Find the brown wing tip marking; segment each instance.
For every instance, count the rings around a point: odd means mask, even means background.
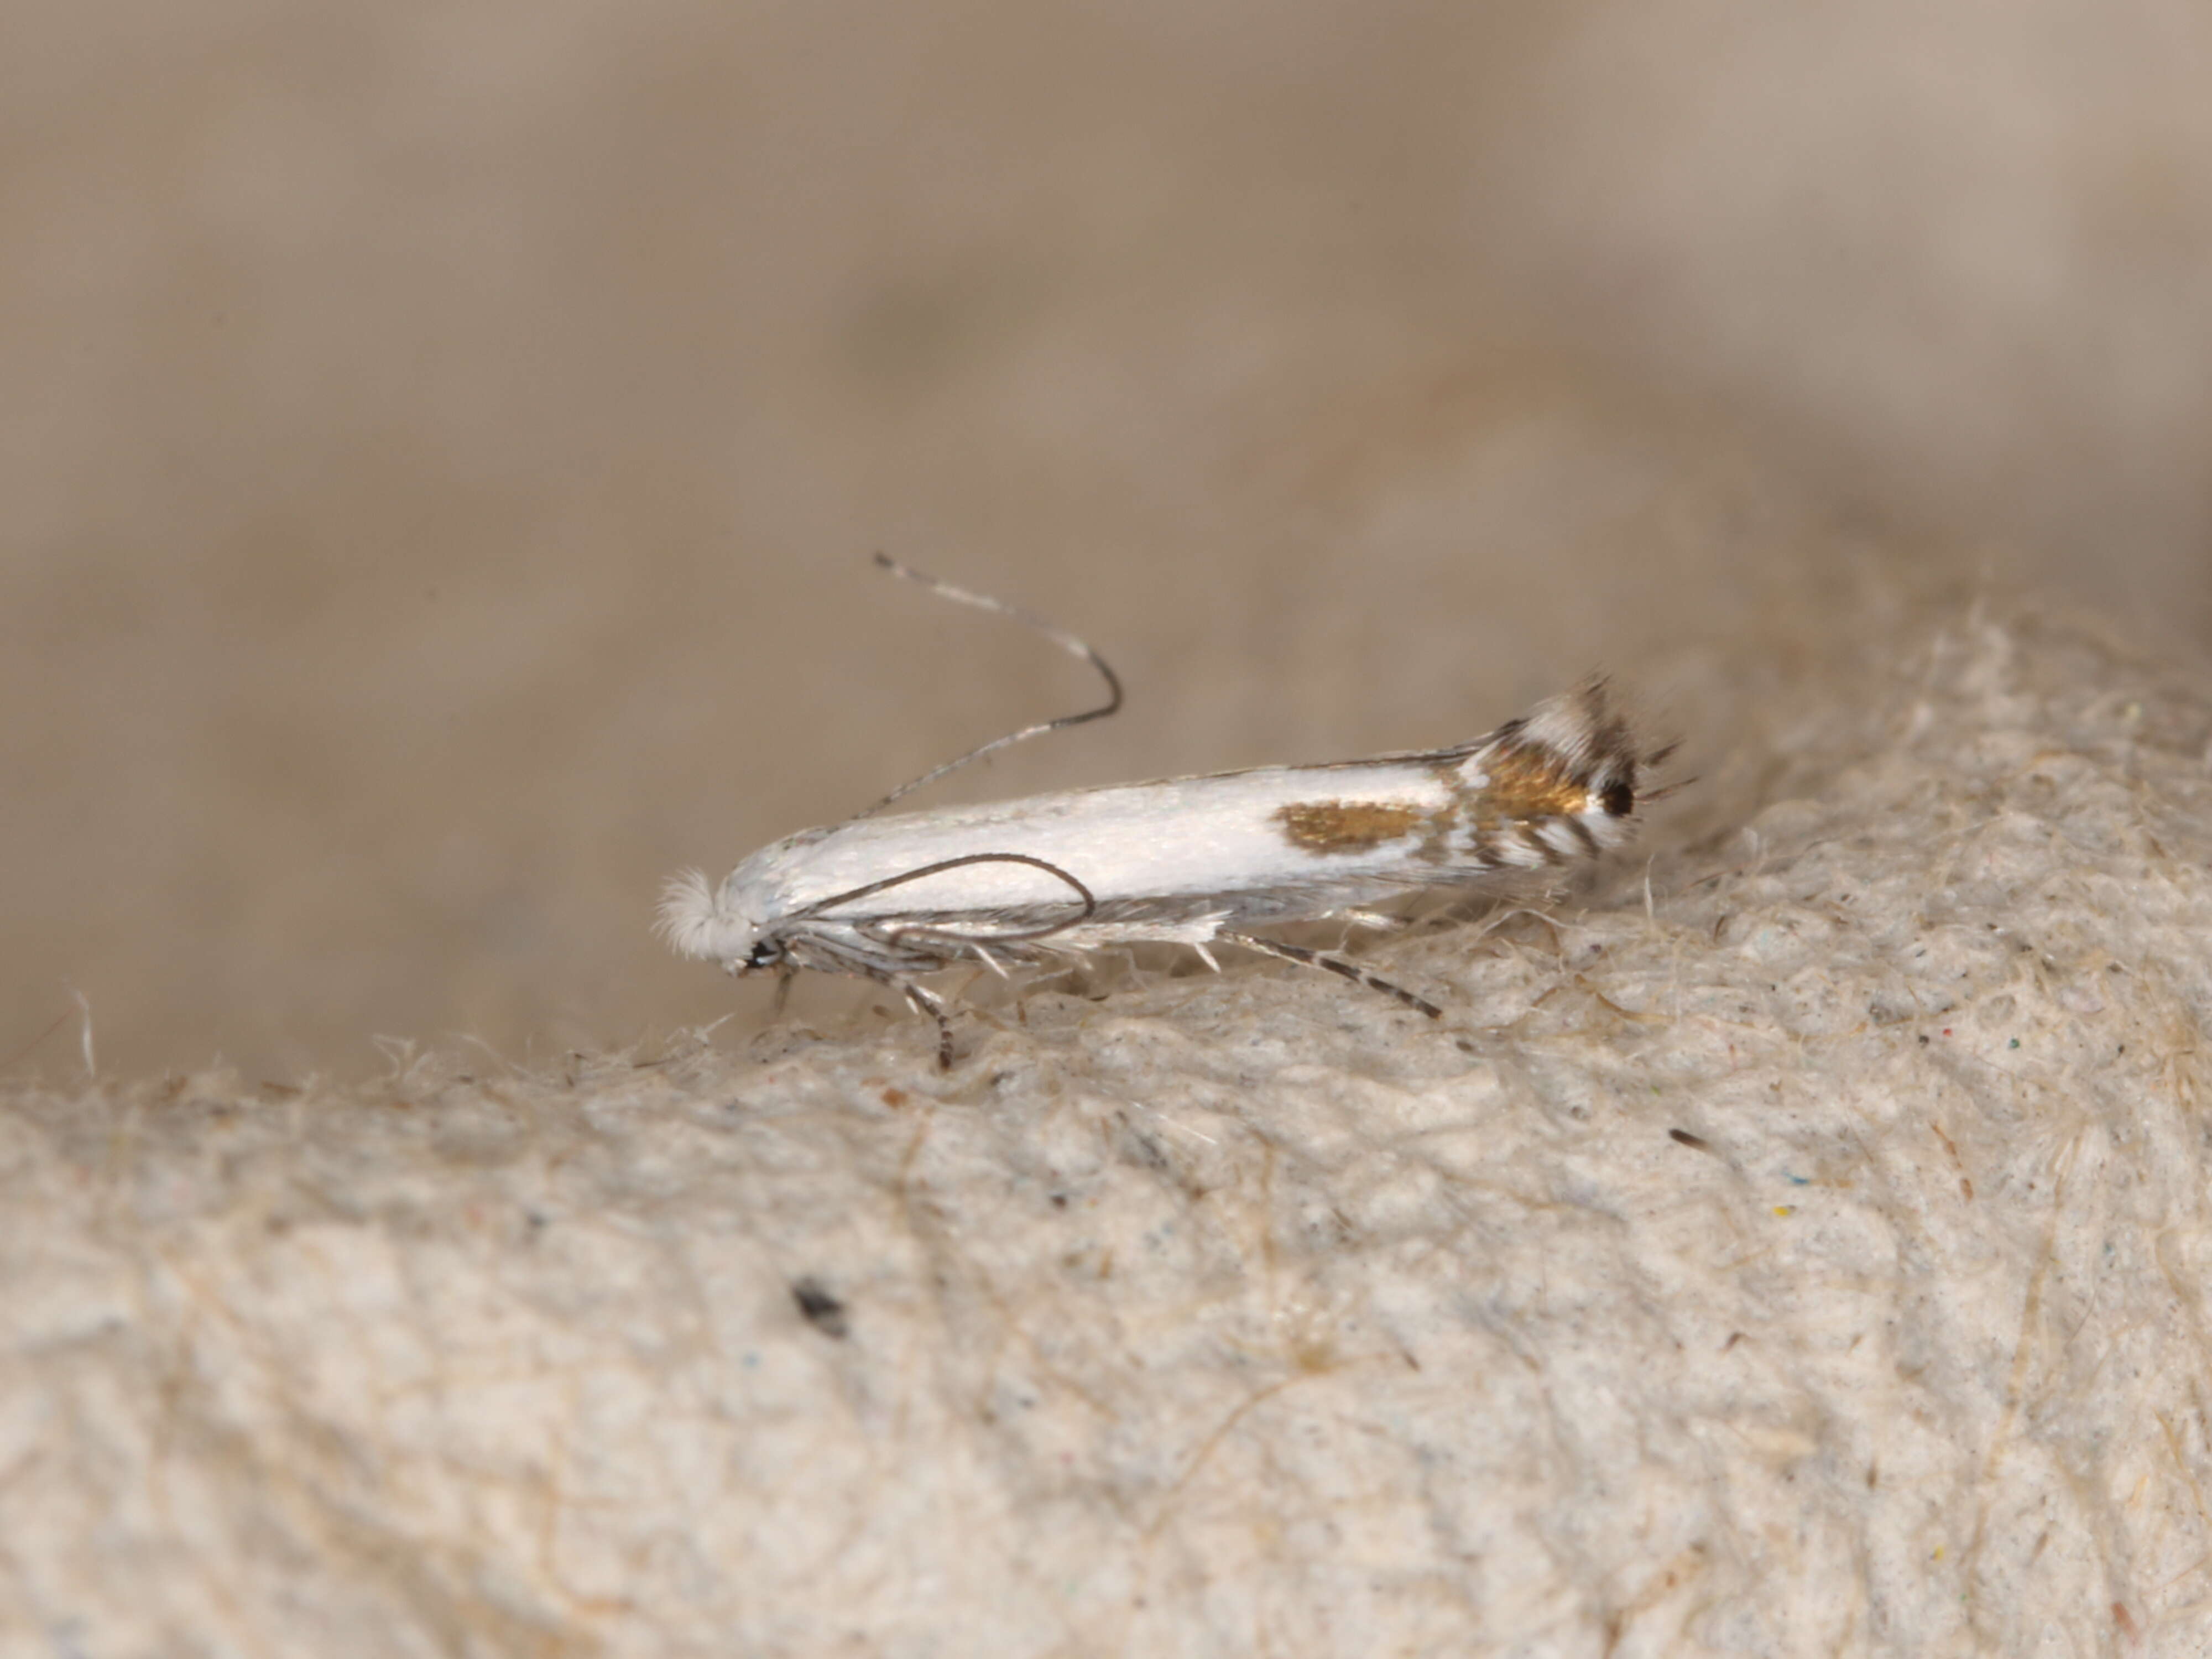
[[[1495,749],[1483,764],[1487,775],[1483,816],[1508,822],[1581,816],[1597,807],[1613,818],[1631,817],[1638,801],[1638,773],[1663,757],[1664,751],[1642,755],[1629,724],[1613,707],[1607,681],[1594,676],[1571,691],[1498,732]]]
[[[1590,791],[1569,757],[1549,747],[1510,741],[1484,763],[1489,779],[1480,800],[1482,817],[1510,822],[1551,817],[1571,817],[1588,809]]]

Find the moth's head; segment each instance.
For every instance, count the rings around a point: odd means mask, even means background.
[[[676,874],[664,887],[655,931],[679,955],[690,959],[718,961],[729,973],[738,974],[779,966],[787,951],[781,940],[768,935],[762,922],[748,913],[734,895],[735,880],[714,887],[700,870],[691,869]]]

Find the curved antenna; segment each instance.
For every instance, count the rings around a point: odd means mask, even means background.
[[[816,918],[829,908],[952,869],[986,863],[1022,864],[1044,872],[1069,885],[1083,906],[1080,914],[1071,920],[990,935],[988,942],[997,943],[1047,937],[1086,921],[1097,911],[1097,902],[1091,889],[1069,872],[1042,859],[1024,854],[988,852],[952,857],[926,865],[818,900],[795,912],[789,920]]]
[[[871,806],[854,815],[854,821],[870,817],[913,792],[990,753],[1030,738],[1111,715],[1121,708],[1124,696],[1118,677],[1103,658],[1085,641],[1035,615],[995,598],[967,590],[919,571],[878,551],[873,556],[878,567],[893,574],[915,582],[945,599],[1020,622],[1071,654],[1085,660],[1098,672],[1109,690],[1109,700],[1100,707],[1020,728],[988,742],[928,771],[897,788]]]

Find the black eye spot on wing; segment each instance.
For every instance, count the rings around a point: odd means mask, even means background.
[[[1633,810],[1635,798],[1632,786],[1622,780],[1615,780],[1605,787],[1601,795],[1601,804],[1607,813],[1616,817],[1628,817]]]

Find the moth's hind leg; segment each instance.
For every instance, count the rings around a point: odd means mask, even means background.
[[[932,1018],[939,1030],[938,1060],[940,1071],[951,1071],[953,1060],[952,1025],[942,1000],[908,980],[885,971],[869,971],[869,976],[899,992],[915,1011]]]
[[[1432,1018],[1441,1018],[1443,1011],[1433,1003],[1392,982],[1369,973],[1356,963],[1339,957],[1249,934],[1224,931],[1217,935],[1221,940],[1296,963],[1325,969],[1389,996]]]

